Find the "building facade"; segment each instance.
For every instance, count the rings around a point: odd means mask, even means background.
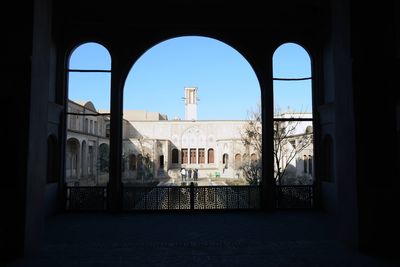
[[[178,180],[181,176],[180,172],[182,168],[196,170],[200,179],[247,179],[245,168],[258,168],[261,164],[260,150],[253,145],[245,145],[244,141],[248,120],[197,120],[197,88],[188,86],[185,90],[185,120],[176,119],[170,120],[164,114],[139,110],[124,110],[122,153],[122,183],[132,183],[158,181],[172,179]],[[97,111],[92,102],[73,101],[69,100],[67,123],[67,138],[65,164],[65,179],[68,184],[91,185],[105,185],[108,181],[110,122],[108,111]],[[287,133],[287,138],[280,144],[278,153],[282,155],[282,160],[274,164],[285,170],[282,182],[286,184],[311,183],[313,170],[313,149],[312,142],[299,149],[306,133],[311,134],[312,121],[304,121],[293,125],[287,122],[283,125]],[[289,116],[298,116],[293,113],[279,115],[285,118]],[[261,180],[261,167],[256,174]],[[301,116],[311,118],[311,114],[302,114]],[[261,137],[261,124],[259,128]]]
[[[108,165],[109,151],[110,121],[108,115],[103,115],[97,111],[95,107],[91,101],[84,102],[82,101],[73,101],[69,100],[68,106],[67,125],[67,130],[65,164],[65,181],[69,184],[92,185],[104,184],[108,182]]]
[[[199,179],[206,178],[212,179],[225,178],[243,178],[241,167],[243,161],[259,161],[261,157],[259,152],[249,145],[247,148],[243,145],[242,136],[244,128],[248,122],[244,120],[197,120],[198,87],[184,87],[185,119],[168,120],[166,116],[156,113],[143,116],[138,115],[144,111],[124,111],[123,152],[123,173],[122,177],[123,183],[138,180],[144,181],[155,179],[177,179],[181,177],[180,172],[182,168],[189,170],[197,170]]]

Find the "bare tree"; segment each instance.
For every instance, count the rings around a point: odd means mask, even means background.
[[[152,167],[152,163],[151,156],[148,150],[150,149],[146,148],[144,144],[145,142],[144,138],[138,138],[139,148],[140,154],[141,152],[141,156],[140,160],[138,157],[139,162],[140,170],[138,170],[142,179],[142,183],[145,178],[148,179],[153,179]]]
[[[274,134],[273,139],[274,149],[273,153],[275,166],[274,177],[277,184],[282,184],[282,179],[286,173],[290,164],[300,152],[309,147],[312,143],[313,136],[312,131],[309,127],[305,133],[298,133],[297,129],[301,121],[293,119],[293,120],[274,120],[273,131]],[[242,141],[248,152],[251,149],[258,154],[257,161],[244,160],[240,168],[242,171],[244,176],[249,183],[253,184],[257,181],[261,180],[261,172],[262,168],[260,159],[262,154],[262,123],[261,108],[259,104],[256,110],[249,111],[249,118],[242,131],[241,136]]]
[[[261,106],[257,104],[257,110],[250,110],[248,117],[249,117],[248,121],[245,125],[241,133],[241,138],[242,142],[246,149],[246,154],[248,155],[248,159],[244,158],[242,164],[239,168],[242,172],[245,178],[249,184],[257,184],[261,180],[262,176],[261,156],[262,154],[262,127]],[[250,151],[256,154],[256,159],[250,158]]]
[[[299,125],[300,121],[292,118],[293,120],[280,121],[282,120],[275,120],[273,129],[274,135],[273,141],[274,147],[273,155],[274,153],[274,176],[277,184],[282,184],[282,180],[288,168],[291,163],[299,153],[311,145],[313,141],[312,129],[307,128],[306,132],[302,133],[297,133],[297,128]]]

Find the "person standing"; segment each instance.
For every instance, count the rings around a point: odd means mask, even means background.
[[[197,181],[198,179],[198,169],[196,168],[195,167],[193,175],[194,181]]]
[[[191,179],[192,171],[190,168],[187,173],[188,179],[189,181]]]
[[[186,172],[185,168],[181,168],[181,177],[182,181],[186,181]]]

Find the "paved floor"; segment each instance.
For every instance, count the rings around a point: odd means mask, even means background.
[[[262,266],[381,266],[397,266],[393,263],[362,254],[337,241],[327,218],[321,213],[310,211],[278,211],[273,213],[251,212],[170,213],[127,213],[116,215],[105,213],[67,213],[52,217],[47,223],[45,241],[38,254],[32,258],[6,264],[10,267],[23,266],[35,267],[92,266],[100,267],[105,266]]]

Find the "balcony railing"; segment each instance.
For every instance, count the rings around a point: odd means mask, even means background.
[[[85,211],[94,210],[107,210],[107,187],[101,186],[75,186],[73,187],[66,187],[66,210],[87,210]]]
[[[314,208],[314,185],[276,185],[276,207],[280,209],[308,208]]]
[[[123,186],[123,208],[126,210],[210,210],[221,209],[228,210],[251,209],[256,209],[260,208],[260,188],[256,186],[192,186],[163,186],[147,187]]]
[[[189,186],[128,186],[124,185],[122,189],[123,209],[128,211],[143,210],[237,210],[260,209],[261,205],[261,188],[257,186],[196,186],[192,184]],[[66,210],[107,210],[107,204],[108,188],[99,186],[94,187],[90,186],[66,186]],[[314,189],[312,185],[282,185],[276,187],[276,208],[285,209],[305,208],[309,209],[314,207]]]

